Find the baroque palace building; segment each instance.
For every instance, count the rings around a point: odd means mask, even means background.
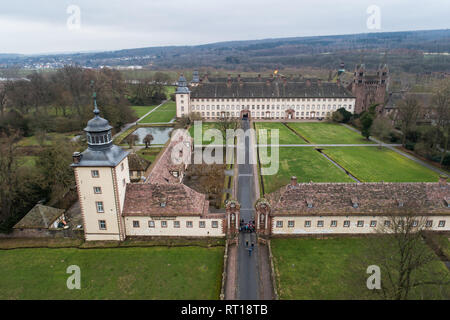
[[[239,230],[240,204],[232,199],[226,203],[224,210],[211,212],[206,195],[198,192],[182,183],[193,149],[192,139],[183,130],[174,132],[170,140],[156,161],[152,163],[143,179],[136,183],[131,183],[127,152],[113,144],[109,122],[99,116],[100,112],[95,102],[94,118],[89,121],[85,130],[87,137],[88,147],[85,151],[73,153],[73,165],[83,223],[85,240],[110,240],[121,241],[130,237],[224,237],[236,234]],[[255,202],[255,218],[258,234],[268,236],[322,234],[367,234],[376,232],[378,226],[385,225],[392,216],[412,216],[426,220],[427,229],[434,231],[450,231],[450,188],[445,177],[434,183],[299,183],[293,176],[290,184]]]
[[[380,66],[374,74],[368,73],[363,65],[358,65],[355,69],[352,81],[347,87],[342,84],[339,77],[336,82],[325,82],[319,79],[309,79],[278,76],[246,78],[242,77],[210,78],[206,75],[200,78],[198,72],[194,72],[192,80],[190,84],[182,74],[179,79],[176,94],[177,117],[185,116],[191,113],[199,113],[203,119],[217,119],[224,116],[264,120],[265,119],[282,119],[286,120],[305,119],[322,119],[328,117],[339,108],[343,108],[352,113],[360,113],[368,109],[371,104],[380,103],[380,109],[384,106],[389,75],[387,65]]]

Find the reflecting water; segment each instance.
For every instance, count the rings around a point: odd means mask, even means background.
[[[137,135],[138,139],[137,144],[144,144],[143,140],[147,134],[152,134],[154,139],[151,143],[151,145],[160,144],[164,144],[168,141],[170,137],[169,135],[170,133],[173,129],[172,127],[141,127],[136,130],[132,133]]]

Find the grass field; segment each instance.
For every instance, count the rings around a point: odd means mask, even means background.
[[[437,182],[439,177],[438,174],[423,166],[389,149],[385,148],[380,149],[377,147],[331,147],[323,150],[328,156],[338,163],[361,181],[366,182]]]
[[[203,248],[199,247],[153,247],[148,248],[78,249],[74,248],[58,249],[37,248],[31,249],[0,250],[0,299],[189,299],[219,299],[224,247]],[[69,290],[66,286],[67,277],[71,276],[65,272],[69,265],[76,265],[80,267],[81,273],[81,290]]]
[[[76,135],[72,133],[60,133],[53,132],[49,133],[46,133],[42,142],[43,146],[48,146],[52,144],[53,141],[60,139],[65,140],[69,140],[75,137]],[[34,136],[25,137],[21,139],[18,143],[19,146],[23,147],[36,146],[40,146],[40,142],[36,135],[32,135]]]
[[[214,129],[214,128],[218,129],[217,124],[216,122],[202,122],[202,135],[201,137],[195,136],[194,138],[194,127],[192,124],[189,129],[189,133],[194,139],[194,144],[198,144],[207,145],[212,143],[217,144],[219,143],[214,141],[213,142],[214,138],[213,139],[209,140],[204,139],[204,132],[209,129]]]
[[[150,111],[154,109],[157,105],[153,105],[151,106],[133,106],[131,107],[135,112],[138,119],[140,118]]]
[[[279,159],[278,163],[279,169],[276,175],[268,175],[262,176],[265,193],[270,193],[289,183],[291,176],[295,175],[299,182],[354,182],[344,172],[335,166],[313,148],[305,147],[279,147]],[[261,162],[263,159],[260,147],[259,155]],[[270,166],[262,164],[262,168]]]
[[[166,123],[171,121],[176,115],[176,103],[173,101],[169,101],[154,111],[141,121],[139,122],[142,123]]]
[[[275,122],[255,122],[256,133],[257,135],[258,143],[261,143],[259,135],[261,129],[267,129],[267,145],[272,143],[271,135],[274,134],[274,130],[279,130],[279,144],[307,144],[304,140],[298,136],[283,124]]]
[[[323,122],[324,123],[308,122],[302,122],[300,123],[288,123],[287,125],[297,132],[307,140],[312,143],[317,144],[369,144],[374,142],[369,141],[357,133],[341,125],[333,123],[329,123]]]
[[[366,287],[365,280],[361,282],[349,279],[356,276],[352,271],[359,270],[353,266],[359,257],[364,258],[364,253],[368,248],[367,244],[368,238],[343,238],[311,239],[291,238],[289,239],[272,239],[271,242],[277,276],[277,282],[280,298],[297,300],[308,299],[374,299],[379,297],[369,293]],[[444,274],[449,272],[441,261],[435,261],[430,267],[436,272]],[[433,291],[433,299],[439,299],[448,298],[449,291],[442,293],[441,289],[437,287]],[[419,289],[412,292],[410,298],[422,299],[422,293]],[[366,279],[366,270],[361,269],[361,279]],[[372,264],[378,264],[375,260]]]
[[[160,152],[163,148],[150,148],[146,149],[144,148],[137,151],[137,153],[138,155],[147,160],[153,163],[156,158]]]

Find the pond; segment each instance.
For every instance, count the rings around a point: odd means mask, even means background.
[[[147,134],[152,134],[154,138],[150,145],[153,145],[164,144],[168,141],[170,137],[170,132],[174,129],[171,127],[141,127],[136,130],[132,133],[137,135],[138,139],[136,144],[144,144],[143,140]]]

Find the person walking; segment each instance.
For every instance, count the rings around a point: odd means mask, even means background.
[[[253,250],[251,246],[250,248],[247,249],[249,253],[249,256],[251,256],[252,250]]]
[[[254,242],[252,242],[251,245],[252,251],[254,248]]]
[[[246,240],[246,247],[248,247],[249,242],[250,241]]]

